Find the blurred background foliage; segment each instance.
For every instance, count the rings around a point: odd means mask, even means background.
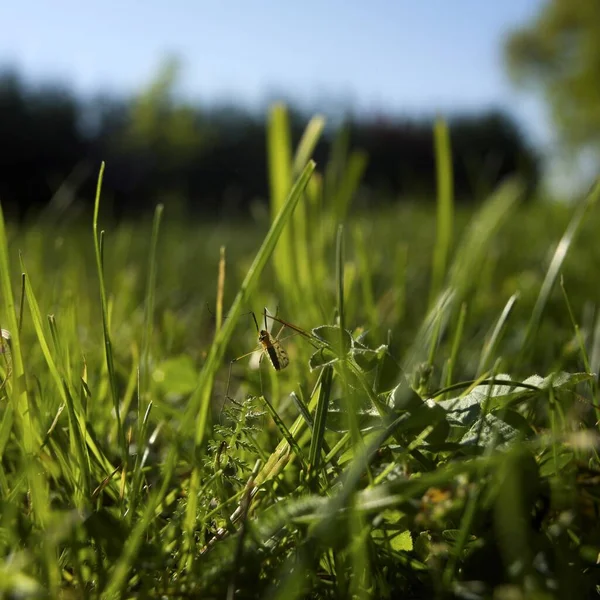
[[[600,31],[600,3],[587,0],[548,0],[528,25],[515,31],[509,36],[506,46],[507,63],[515,81],[542,94],[551,111],[553,121],[561,140],[573,148],[580,149],[587,146],[596,150],[600,149]]]
[[[0,193],[6,212],[20,218],[52,201],[57,205],[89,207],[99,161],[105,160],[108,166],[104,186],[105,200],[112,206],[115,218],[150,211],[158,200],[166,203],[170,211],[229,217],[246,214],[254,201],[268,197],[265,118],[234,105],[199,106],[177,98],[175,91],[180,75],[180,63],[168,58],[146,88],[130,98],[100,96],[86,102],[64,87],[30,85],[14,71],[6,70],[0,75]],[[433,119],[394,118],[379,114],[358,118],[345,114],[336,125],[328,125],[313,154],[318,164],[324,164],[340,144],[363,153],[368,159],[358,200],[371,206],[407,197],[433,203],[435,196]],[[474,114],[464,113],[450,119],[456,200],[466,203],[481,201],[500,180],[511,174],[521,174],[533,193],[540,178],[540,157],[508,114],[493,110]],[[292,142],[296,146],[309,117],[291,106],[290,115]]]

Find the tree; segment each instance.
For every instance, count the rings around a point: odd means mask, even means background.
[[[507,40],[505,48],[507,65],[516,82],[522,85],[533,84],[534,89],[541,90],[549,107],[560,139],[572,150],[592,149],[600,151],[600,2],[596,0],[548,0],[529,25],[512,33]]]

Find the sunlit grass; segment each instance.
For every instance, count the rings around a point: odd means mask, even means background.
[[[323,125],[319,117],[311,122],[297,152],[289,146],[285,108],[277,106],[270,122],[272,215],[259,223],[172,222],[167,204],[150,219],[113,226],[103,220],[100,186],[93,225],[7,227],[0,218],[0,351],[0,593],[7,597],[407,597],[491,597],[501,583],[507,593],[538,593],[540,597],[585,597],[594,590],[600,539],[597,523],[597,381],[600,335],[595,265],[599,264],[597,192],[575,206],[523,205],[518,182],[506,182],[476,211],[454,206],[448,144],[442,122],[437,130],[439,194],[437,211],[418,203],[388,206],[375,211],[350,207],[366,160],[359,152],[348,154],[341,138],[329,165],[314,165],[307,160]],[[230,360],[256,347],[256,330],[248,312],[261,313],[264,306],[298,328],[283,328],[290,365],[276,374],[266,362],[238,361],[231,368],[230,399],[225,397]]]

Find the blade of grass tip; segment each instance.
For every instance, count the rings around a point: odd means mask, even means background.
[[[510,297],[501,314],[487,343],[486,343],[482,353],[477,371],[477,376],[479,376],[486,371],[487,371],[490,366],[491,360],[494,354],[511,313],[520,295],[518,291]]]
[[[225,246],[220,246],[220,255],[218,271],[217,296],[216,299],[216,312],[215,335],[219,331],[222,325],[223,317],[224,290],[225,286],[226,262]]]
[[[273,222],[284,205],[286,197],[292,185],[291,135],[287,109],[283,103],[274,103],[269,112],[267,136],[268,146],[268,159],[271,199],[271,217]],[[285,292],[290,292],[296,278],[292,234],[292,228],[288,226],[281,234],[279,243],[274,253],[274,266],[277,277]]]
[[[572,218],[554,253],[543,282],[527,328],[521,354],[521,362],[525,359],[526,354],[530,351],[533,338],[538,328],[540,320],[568,251],[577,234],[585,216],[596,203],[600,195],[600,178],[582,203],[578,205]]]
[[[452,240],[454,211],[452,155],[448,124],[441,118],[437,118],[434,127],[434,138],[437,179],[437,233],[433,259],[432,282],[430,292],[429,306],[432,307],[442,287],[445,277]]]
[[[232,336],[241,311],[273,252],[281,234],[292,215],[315,168],[315,163],[310,160],[292,188],[284,205],[272,224],[248,271],[234,300],[224,324],[216,335],[200,374],[196,388],[189,400],[180,428],[180,434],[185,435],[189,427],[195,426],[194,440],[197,449],[201,446],[205,438],[208,414],[212,392],[212,382],[227,345]],[[200,472],[195,465],[190,480],[190,485],[184,527],[190,543],[193,536],[196,516],[197,499],[196,494],[198,488]],[[174,454],[178,450],[173,447],[170,452]]]
[[[116,418],[121,450],[121,458],[124,464],[129,460],[125,433],[121,419],[119,401],[110,334],[109,332],[108,313],[108,305],[104,278],[103,259],[103,232],[98,233],[98,222],[101,193],[105,164],[102,160],[97,181],[93,218],[93,232],[97,272],[99,282],[103,332],[104,343],[106,362],[111,393]]]
[[[326,120],[322,115],[314,115],[311,119],[305,129],[296,151],[293,164],[293,178],[297,177],[310,159],[324,128]]]

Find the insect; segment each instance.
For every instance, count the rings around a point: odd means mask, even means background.
[[[274,318],[268,314],[265,307],[264,314],[264,327],[262,330],[259,326],[255,315],[251,312],[258,334],[258,341],[261,351],[261,357],[266,354],[273,367],[277,372],[289,366],[289,358],[279,338],[285,326],[283,325],[277,335],[273,336],[270,332],[267,325],[267,317]]]
[[[289,358],[286,352],[278,338],[285,327],[290,325],[283,323],[276,337],[269,332],[267,324],[267,315],[270,319],[281,321],[267,314],[266,307],[264,313],[264,329],[259,327],[255,314],[251,313],[257,330],[258,336],[259,349],[261,353],[259,361],[261,360],[263,355],[267,355],[273,367],[276,371],[280,371],[286,368],[289,364]],[[254,354],[258,350],[254,350],[232,360],[230,364],[228,381],[227,385],[226,398],[231,399],[229,392],[231,377],[232,364],[247,356]]]

